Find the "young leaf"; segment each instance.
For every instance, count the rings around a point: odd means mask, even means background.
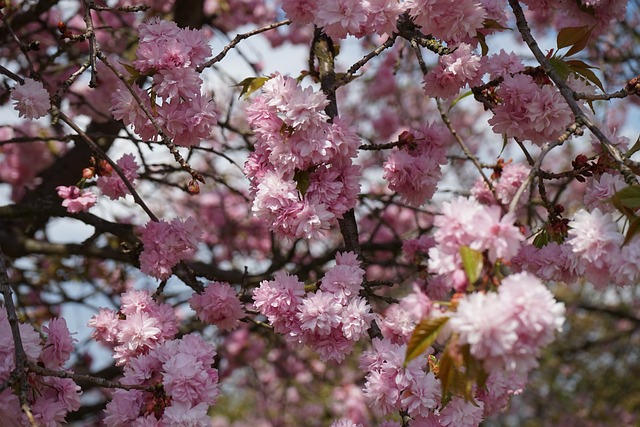
[[[567,63],[560,58],[555,56],[549,59],[550,64],[565,82],[572,72],[573,72]]]
[[[422,320],[415,328],[409,340],[407,347],[407,352],[405,358],[405,365],[412,360],[424,352],[437,338],[444,325],[448,322],[449,317],[435,317]]]
[[[625,239],[623,243],[623,246],[630,242],[632,238],[636,235],[640,233],[640,217],[635,217],[630,223],[629,227],[626,234]]]
[[[232,87],[242,87],[242,90],[239,96],[241,98],[244,94],[245,99],[249,97],[252,93],[260,89],[271,77],[250,77],[246,78],[239,83]]]
[[[533,245],[537,248],[541,248],[549,243],[550,243],[550,237],[548,232],[546,229],[542,229],[536,236],[533,241]]]
[[[296,171],[294,175],[294,181],[296,182],[296,186],[301,195],[304,197],[308,188],[310,185],[310,179],[309,172],[305,170],[306,171]]]
[[[640,135],[634,144],[625,154],[626,157],[629,158],[638,151],[640,150]]]
[[[591,69],[597,69],[597,67],[591,66],[583,61],[579,60],[569,60],[565,62],[573,72],[577,73],[581,75],[594,84],[604,92],[604,88],[602,83],[596,75]]]
[[[569,27],[561,29],[558,34],[557,39],[557,44],[558,50],[569,46],[574,46],[582,42],[584,38],[590,34],[592,30],[589,26],[583,26],[581,27]]]
[[[632,185],[624,188],[616,193],[613,197],[619,201],[622,206],[634,209],[640,207],[640,186],[636,185]]]
[[[470,284],[474,284],[479,278],[482,271],[483,263],[483,256],[481,252],[472,249],[467,246],[462,246],[460,249],[460,253],[464,269]]]
[[[481,54],[483,57],[488,55],[489,48],[486,42],[486,38],[484,34],[478,32],[476,36],[476,38],[478,41],[481,47]]]
[[[583,50],[586,46],[590,38],[591,34],[593,30],[593,27],[588,30],[585,33],[582,38],[579,39],[569,50],[565,55],[565,57],[568,57],[573,55]]]

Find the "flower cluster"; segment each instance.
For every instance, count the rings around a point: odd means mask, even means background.
[[[30,373],[28,379],[32,390],[27,397],[27,402],[30,406],[35,421],[38,425],[55,426],[64,422],[67,413],[78,410],[80,406],[80,388],[72,379],[49,376],[41,376]],[[22,346],[29,362],[38,364],[50,369],[61,370],[70,357],[76,340],[72,338],[64,319],[54,318],[49,321],[48,325],[43,327],[43,332],[47,333],[46,340],[42,343],[39,335],[32,326],[25,324],[20,324],[19,329],[22,341]],[[15,369],[15,348],[10,326],[5,309],[0,311],[0,382],[5,383]],[[23,425],[31,425],[21,408],[20,399],[9,386],[0,393],[0,412],[2,420],[14,420]]]
[[[195,253],[201,233],[200,229],[196,220],[190,217],[183,221],[177,218],[169,222],[161,220],[148,222],[141,232],[141,240],[144,246],[140,258],[140,268],[143,272],[161,280],[169,278],[175,265]]]
[[[495,194],[489,189],[485,181],[480,178],[476,181],[471,191],[472,195],[480,202],[484,204],[494,204],[498,203],[508,207],[513,198],[522,184],[528,176],[531,170],[529,166],[518,163],[508,163],[502,167],[498,175],[492,183]],[[526,203],[530,189],[525,188],[518,201],[518,205],[520,206]]]
[[[491,373],[503,371],[515,372],[525,374],[537,365],[537,357],[541,348],[553,341],[555,331],[560,331],[564,322],[564,304],[556,301],[551,293],[538,278],[528,273],[517,273],[509,276],[502,281],[497,293],[473,293],[462,298],[448,322],[448,326],[458,335],[460,345],[468,344],[472,355],[483,362],[485,370]]]
[[[83,190],[75,186],[57,186],[56,190],[59,196],[63,199],[62,206],[66,208],[69,213],[75,213],[87,211],[90,208],[95,205],[97,199],[95,194],[94,194],[89,190]]]
[[[481,84],[485,66],[486,58],[473,54],[471,46],[467,44],[461,44],[453,53],[438,57],[438,65],[424,76],[424,88],[425,94],[431,97],[437,97],[445,99],[450,99],[457,95],[465,85],[474,86]]]
[[[231,330],[236,328],[239,324],[240,320],[246,315],[242,304],[236,295],[235,290],[227,283],[217,282],[209,283],[202,295],[196,293],[189,299],[189,303],[196,313],[199,319],[204,322],[214,324],[223,330]]]
[[[130,192],[120,176],[108,168],[109,174],[102,174],[97,180],[97,184],[103,194],[114,200],[124,196]],[[134,181],[139,177],[137,171],[138,165],[133,154],[125,154],[115,163],[122,171],[129,183],[133,185]]]
[[[383,415],[405,409],[411,416],[426,416],[439,406],[441,395],[440,383],[433,373],[424,371],[423,367],[428,365],[424,355],[411,361],[405,366],[406,345],[395,344],[386,339],[373,338],[372,349],[363,353],[360,359],[360,369],[367,372],[364,393],[373,408]]]
[[[440,1],[432,0],[412,0],[407,2],[410,8],[410,15],[415,19],[415,23],[420,26],[425,34],[431,34],[435,37],[445,41],[449,44],[457,44],[461,42],[472,43],[479,30],[484,27],[484,20],[489,18],[487,10],[482,4],[483,2],[475,0],[465,0],[461,1],[451,0]]]
[[[392,34],[396,29],[396,21],[406,8],[398,1],[374,0],[364,2],[355,0],[331,0],[327,1],[309,0],[302,1],[294,0],[284,0],[282,8],[293,22],[299,25],[313,24],[319,27],[323,27],[325,33],[330,37],[339,39],[344,38],[348,35],[353,35],[357,37],[374,34]]]
[[[153,19],[139,27],[140,41],[133,64],[138,73],[153,76],[152,96],[138,86],[127,87],[120,85],[113,95],[111,111],[115,119],[122,120],[127,125],[132,125],[136,133],[144,139],[153,139],[157,137],[157,130],[133,95],[137,95],[160,128],[178,145],[189,147],[198,144],[201,139],[207,137],[216,123],[216,113],[213,103],[209,102],[201,93],[202,80],[196,70],[211,53],[206,34],[203,30],[180,29],[174,22]],[[157,100],[162,100],[161,104],[157,104]]]
[[[336,118],[330,124],[323,110],[329,104],[325,95],[310,88],[301,89],[295,79],[277,74],[264,84],[262,94],[254,99],[247,110],[249,122],[256,134],[255,151],[249,156],[244,169],[251,183],[251,192],[254,197],[252,209],[256,216],[269,224],[271,229],[284,238],[314,238],[320,236],[347,211],[355,206],[359,189],[359,168],[351,163],[359,145],[359,138],[346,122]]]
[[[168,340],[152,349],[148,353],[139,355],[128,360],[122,381],[124,385],[148,386],[147,390],[135,389],[119,389],[113,392],[112,399],[107,405],[104,423],[116,427],[135,425],[146,426],[180,426],[203,427],[211,426],[212,419],[207,415],[209,407],[215,404],[218,393],[218,371],[212,367],[216,353],[213,347],[196,334],[189,334],[180,339]]]
[[[503,215],[501,208],[497,205],[484,206],[472,198],[459,197],[449,202],[443,202],[440,214],[434,219],[434,225],[439,228],[434,235],[437,245],[429,250],[429,270],[433,273],[450,277],[456,290],[463,291],[467,284],[465,274],[462,268],[460,253],[460,248],[465,246],[474,250],[487,253],[489,261],[494,262],[499,259],[508,261],[517,254],[524,237],[518,227],[514,225],[515,215],[510,213]]]
[[[416,207],[422,205],[435,193],[437,184],[441,177],[441,165],[446,164],[446,129],[435,125],[428,124],[410,133],[405,132],[400,135],[401,148],[395,147],[383,166],[384,172],[383,176],[389,183],[389,188],[399,194],[403,202]]]
[[[254,291],[254,307],[266,317],[273,326],[275,331],[284,335],[288,342],[295,344],[305,344],[317,351],[322,359],[341,361],[352,350],[354,343],[366,335],[374,316],[368,303],[358,295],[364,274],[355,255],[350,252],[336,255],[336,265],[326,272],[317,292],[305,294],[304,284],[295,277],[279,271],[272,281],[264,281]]]
[[[174,337],[177,332],[177,322],[173,308],[168,304],[159,304],[154,301],[148,291],[130,290],[121,295],[121,309],[117,312],[110,309],[103,308],[88,321],[88,326],[95,329],[92,336],[96,341],[113,348],[117,366],[125,365],[133,358],[139,355],[148,353],[149,350]]]
[[[566,102],[560,93],[554,86],[548,85],[539,86],[531,76],[524,74],[517,74],[513,76],[506,76],[495,94],[503,101],[494,108],[494,116],[488,120],[494,132],[504,134],[508,137],[513,137],[525,140],[529,140],[538,145],[558,138],[566,128],[573,120],[573,115]]]

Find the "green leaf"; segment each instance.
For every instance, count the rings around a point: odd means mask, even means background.
[[[618,200],[622,206],[634,209],[640,207],[640,185],[634,185],[626,187],[614,194],[613,198]]]
[[[241,98],[244,94],[245,100],[254,92],[260,89],[271,77],[252,77],[246,78],[239,83],[232,87],[242,87],[242,90],[239,96]]]
[[[409,362],[414,359],[427,350],[427,348],[433,344],[444,326],[449,319],[449,317],[434,317],[432,318],[424,319],[416,326],[410,338],[407,346],[407,350],[405,358],[405,365]]]
[[[533,241],[533,245],[537,248],[541,248],[549,243],[550,243],[551,240],[547,230],[546,229],[542,229],[536,236]]]
[[[482,271],[483,263],[483,256],[481,252],[472,249],[467,246],[462,246],[459,251],[461,256],[464,269],[470,284],[474,284],[479,278]]]
[[[438,376],[441,382],[442,392],[442,403],[445,404],[446,402],[450,397],[449,393],[455,381],[456,371],[454,361],[446,350],[441,357],[438,369]]]
[[[310,185],[310,176],[309,171],[305,170],[303,171],[296,171],[294,175],[294,180],[297,184],[296,186],[301,195],[304,197]]]
[[[602,83],[596,75],[591,69],[598,69],[597,67],[591,66],[583,61],[579,60],[570,60],[565,62],[572,71],[581,75],[594,84],[604,92],[604,88]]]
[[[634,144],[625,154],[626,157],[629,158],[634,154],[640,150],[640,135]]]
[[[640,217],[635,217],[630,223],[629,227],[626,234],[625,239],[623,243],[623,246],[630,242],[634,236],[639,234],[640,232]]]
[[[550,64],[565,82],[569,76],[572,72],[572,71],[568,64],[560,58],[555,56],[549,59]]]

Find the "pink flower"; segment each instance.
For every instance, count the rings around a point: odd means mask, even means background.
[[[30,119],[37,119],[46,115],[51,107],[49,98],[49,94],[41,82],[26,77],[23,84],[14,88],[11,96],[14,101],[14,108],[19,112],[19,116]]]
[[[296,316],[300,322],[300,328],[304,331],[309,331],[321,335],[329,335],[334,328],[338,327],[341,319],[340,316],[343,306],[338,302],[333,294],[324,292],[319,290],[314,294],[304,299],[298,308],[299,312]]]
[[[448,321],[448,325],[459,335],[460,344],[469,344],[471,348],[471,354],[480,360],[500,358],[510,353],[518,338],[517,332],[518,322],[513,318],[509,307],[504,305],[496,293],[473,293],[460,300],[457,310]]]
[[[519,337],[518,341],[519,353],[524,348],[529,347],[540,348],[552,342],[555,333],[561,331],[565,318],[565,309],[564,304],[556,301],[553,295],[538,278],[528,273],[521,273],[511,275],[504,279],[498,291],[501,301],[512,310],[513,316],[519,323],[517,331]]]
[[[585,210],[581,210],[576,213],[572,221],[569,223],[570,229],[568,233],[570,237],[568,241],[571,245],[575,254],[591,264],[595,264],[596,267],[607,266],[613,255],[618,253],[624,237],[618,230],[617,225],[614,221],[610,213],[603,214],[600,210],[596,208],[591,213]]]
[[[200,76],[194,69],[188,68],[174,68],[161,70],[153,76],[154,87],[158,95],[165,98],[173,97],[178,98],[192,99],[199,95],[202,83]]]
[[[192,255],[196,249],[201,232],[195,219],[190,217],[183,221],[175,219],[170,222],[162,221],[150,221],[143,230],[141,238],[144,248],[140,258],[140,268],[145,273],[162,280],[167,279],[171,274],[172,268],[182,260]]]
[[[97,181],[97,185],[103,193],[111,199],[114,200],[124,196],[130,192],[118,174],[113,171],[110,176],[100,176]],[[124,154],[116,163],[123,173],[131,185],[133,185],[138,176],[137,170],[138,166],[134,156],[131,154]]]
[[[288,333],[293,325],[297,323],[296,314],[298,306],[302,303],[302,298],[305,293],[304,288],[304,284],[295,276],[291,276],[284,272],[276,272],[274,280],[261,282],[259,287],[253,291],[254,299],[254,307],[267,318],[277,332],[284,333]]]
[[[165,408],[162,419],[166,425],[178,427],[210,427],[212,424],[212,420],[207,414],[209,407],[210,406],[203,402],[193,405],[187,402],[180,402],[178,401]]]
[[[492,78],[511,76],[524,70],[524,65],[519,57],[514,52],[508,53],[501,49],[499,53],[491,55],[489,59],[486,63],[486,69]]]
[[[65,318],[55,318],[50,321],[48,325],[43,327],[43,331],[49,334],[42,352],[41,359],[46,367],[54,369],[59,368],[68,360],[73,351],[74,345],[77,340],[73,339],[67,327]]]
[[[594,178],[590,179],[586,187],[584,198],[585,207],[589,210],[597,208],[603,213],[612,212],[614,209],[613,205],[608,200],[616,193],[627,186],[623,178],[620,174],[613,175],[609,173],[604,173],[598,179]]]
[[[137,312],[127,316],[126,320],[120,326],[120,330],[118,334],[118,340],[122,345],[123,350],[135,352],[142,348],[152,347],[160,337],[161,330],[158,326],[158,321],[147,313],[141,312]]]
[[[481,79],[484,74],[484,68],[485,62],[483,58],[477,55],[471,54],[471,46],[467,44],[462,44],[451,54],[439,57],[438,62],[438,66],[435,68],[424,77],[424,90],[426,95],[446,99],[452,98],[458,94],[461,88],[468,84],[470,86],[478,85],[482,83]]]
[[[82,190],[75,186],[71,186],[67,187],[63,186],[56,187],[59,197],[63,198],[62,206],[67,208],[68,213],[75,213],[87,211],[90,208],[95,205],[97,198],[90,190]]]
[[[244,309],[242,304],[238,299],[235,291],[228,283],[212,282],[206,288],[202,294],[194,294],[189,300],[189,304],[196,312],[199,319],[208,323],[214,324],[223,330],[230,330],[234,329],[238,326],[240,321],[245,315]]]
[[[531,141],[539,145],[547,141],[551,141],[560,136],[565,129],[573,121],[573,116],[565,101],[558,90],[553,86],[546,85],[541,87],[536,84],[532,77],[522,74],[517,74],[513,76],[506,76],[496,93],[503,101],[494,108],[494,116],[488,120],[495,133],[504,133],[508,137],[513,137]]]
[[[440,414],[440,421],[444,427],[477,427],[483,419],[483,410],[484,404],[482,401],[476,402],[467,401],[460,397],[454,396],[450,402],[443,409]]]
[[[330,1],[318,2],[318,10],[315,16],[314,23],[320,27],[324,27],[325,34],[333,38],[345,38],[348,34],[359,35],[362,27],[365,23],[367,19],[366,11],[364,7],[363,2],[350,0],[334,0]]]
[[[436,0],[413,0],[408,4],[411,8],[410,14],[415,20],[416,24],[422,27],[422,31],[426,34],[431,34],[436,38],[445,40],[448,44],[457,44],[461,42],[471,42],[479,30],[483,28],[487,12],[477,0],[448,0],[444,1]]]
[[[407,138],[411,141],[400,149],[394,148],[383,168],[384,172],[383,177],[389,181],[389,188],[399,193],[404,202],[416,207],[421,205],[435,193],[437,184],[441,176],[441,165],[446,164],[445,151],[446,140],[443,135],[443,128],[429,124],[419,129],[413,129]]]
[[[172,396],[172,402],[188,402],[193,403],[200,402],[204,402],[208,404],[213,404],[218,393],[218,388],[217,383],[218,377],[210,367],[206,367],[193,355],[180,352],[171,357],[171,358],[161,366],[164,371],[163,380],[164,387],[168,394]]]

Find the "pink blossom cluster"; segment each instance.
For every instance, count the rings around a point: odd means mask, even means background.
[[[283,272],[276,273],[274,280],[264,281],[254,291],[254,308],[267,318],[276,332],[284,335],[288,342],[299,345],[308,345],[316,351],[323,360],[332,360],[341,361],[352,349],[354,344],[366,335],[374,316],[369,305],[365,299],[358,295],[364,275],[356,256],[351,252],[336,254],[336,265],[326,272],[317,291],[306,293],[304,284],[298,280],[297,276],[291,276]]]
[[[444,99],[450,99],[456,96],[465,85],[474,86],[482,84],[482,78],[485,73],[486,62],[486,58],[472,53],[472,47],[467,44],[461,44],[452,54],[439,56],[437,66],[424,76],[424,88],[425,94],[431,97],[436,97]]]
[[[230,284],[222,282],[213,282],[208,284],[205,290],[200,294],[194,293],[189,300],[189,304],[194,310],[201,321],[216,325],[222,330],[227,331],[235,329],[239,324],[241,319],[245,317],[245,311],[243,305],[237,297],[235,291]]]
[[[124,196],[130,192],[118,174],[110,170],[110,175],[102,174],[97,180],[97,184],[103,194],[114,200]],[[133,154],[125,154],[115,163],[122,171],[128,181],[132,186],[138,177],[138,173],[137,171],[138,165]]]
[[[30,78],[26,78],[22,84],[14,88],[10,97],[14,100],[14,108],[19,112],[19,116],[29,119],[37,119],[46,116],[51,106],[49,98],[49,94],[41,82],[34,80]]]
[[[386,310],[379,324],[382,333],[385,338],[397,344],[406,344],[418,323],[423,319],[430,315],[432,308],[432,303],[429,297],[414,283],[412,292],[405,296],[396,304],[391,304]]]
[[[196,68],[204,63],[207,57],[211,55],[211,49],[207,42],[207,34],[202,30],[180,29],[176,23],[157,19],[153,19],[139,26],[140,41],[133,64],[138,73],[154,77],[150,92],[135,85],[128,87],[122,85],[113,93],[111,111],[115,119],[122,120],[127,125],[132,125],[136,133],[146,140],[157,138],[157,130],[132,93],[136,94],[161,129],[178,145],[188,147],[198,144],[201,139],[209,136],[211,129],[217,124],[214,104],[201,94],[202,81]]]
[[[611,213],[603,213],[597,208],[590,212],[583,209],[578,211],[570,222],[567,243],[571,246],[576,262],[575,269],[578,276],[583,276],[592,283],[598,285],[605,285],[617,280],[621,282],[620,284],[635,283],[640,276],[637,261],[634,257],[640,252],[640,239],[635,238],[622,248],[624,237],[618,230],[618,226]],[[630,283],[625,281],[631,279]]]
[[[477,427],[483,418],[484,401],[469,402],[455,395],[445,407],[441,406],[441,384],[432,371],[425,371],[424,367],[428,365],[425,354],[405,364],[406,344],[395,344],[386,339],[373,338],[372,349],[364,352],[360,359],[360,369],[366,372],[364,392],[370,406],[377,412],[383,415],[405,410],[412,419],[410,426]]]
[[[640,238],[636,235],[623,245],[625,237],[620,231],[614,213],[601,211],[598,207],[590,211],[583,209],[577,211],[569,224],[568,238],[561,244],[551,242],[539,248],[532,245],[524,245],[518,255],[513,258],[513,269],[530,272],[545,280],[560,281],[573,284],[578,278],[583,278],[597,286],[606,286],[610,284],[627,285],[635,283],[640,279],[640,267],[637,260],[640,255]]]
[[[355,206],[359,189],[359,167],[351,163],[356,155],[360,140],[352,128],[343,120],[336,118],[330,123],[324,109],[328,103],[325,95],[308,87],[304,89],[292,78],[276,74],[263,85],[263,94],[253,99],[247,110],[248,120],[256,135],[255,149],[245,164],[244,170],[251,183],[251,193],[254,198],[252,209],[256,216],[270,225],[270,229],[286,239],[304,238],[309,239],[321,236],[347,211]]]
[[[69,213],[75,213],[87,211],[90,208],[95,205],[97,198],[90,190],[81,189],[76,186],[57,186],[56,190],[59,196],[63,199],[62,206],[66,208]]]
[[[555,331],[561,331],[565,312],[564,304],[556,301],[551,293],[538,278],[528,273],[518,273],[506,277],[498,288],[498,292],[483,293],[479,292],[467,295],[460,300],[456,310],[451,316],[447,325],[458,335],[459,343],[463,345],[468,344],[472,355],[483,362],[484,368],[490,373],[505,371],[525,374],[537,365],[537,358],[542,347],[553,341]]]
[[[435,193],[437,185],[442,175],[440,166],[446,164],[446,149],[449,141],[446,136],[447,132],[446,127],[428,124],[414,130],[408,135],[404,132],[401,136],[401,140],[407,142],[400,147],[394,147],[383,167],[384,172],[383,176],[389,183],[389,188],[399,194],[403,202],[415,207],[421,206]]]
[[[428,366],[426,354],[412,360],[405,366],[406,344],[396,344],[387,339],[374,338],[372,342],[372,349],[364,352],[360,358],[360,369],[367,373],[365,380],[364,393],[371,407],[382,415],[404,410],[412,417],[427,417],[440,406],[441,392],[440,382],[435,376],[433,372],[425,372],[424,367]]]
[[[574,119],[573,115],[566,102],[558,90],[553,85],[538,85],[531,76],[524,74],[507,75],[495,93],[502,100],[493,110],[494,116],[488,120],[494,132],[523,140],[529,140],[538,145],[558,138]]]
[[[57,426],[63,423],[67,414],[80,408],[80,388],[72,379],[49,376],[42,376],[30,373],[28,379],[31,390],[26,396],[36,423],[45,426]],[[18,324],[23,348],[29,361],[54,370],[63,370],[63,366],[69,359],[76,341],[71,335],[63,318],[53,318],[43,328],[43,332],[47,334],[45,341],[41,342],[40,336],[31,325],[23,324]],[[2,309],[0,313],[0,382],[5,384],[16,367],[15,360],[15,346],[6,310]],[[0,392],[0,420],[14,420],[23,425],[32,425],[22,411],[18,395],[10,386]]]
[[[522,2],[526,4],[531,12],[533,20],[544,23],[547,27],[552,23],[558,28],[576,27],[587,26],[593,29],[594,34],[602,34],[606,32],[609,27],[614,21],[624,19],[627,9],[628,0],[581,0],[574,2],[561,2],[530,0],[525,0]]]
[[[492,181],[494,192],[491,191],[483,179],[478,178],[471,190],[471,194],[480,202],[484,204],[499,204],[508,207],[520,187],[529,175],[531,168],[525,164],[517,163],[508,163],[503,168],[498,177]],[[528,186],[519,197],[518,206],[524,205],[528,200],[529,190]]]
[[[143,244],[143,250],[139,258],[141,271],[160,280],[166,280],[171,276],[173,267],[181,261],[189,257],[195,253],[202,232],[196,220],[190,217],[183,221],[177,218],[169,222],[163,220],[157,221],[149,221],[142,230],[140,238]]]
[[[174,337],[177,332],[177,320],[172,306],[165,303],[159,304],[155,302],[148,291],[131,289],[121,295],[121,306],[119,311],[103,308],[89,320],[88,326],[95,329],[91,337],[106,346],[113,348],[116,364],[120,366],[125,365],[133,358],[139,355],[147,354],[153,348]]]
[[[550,242],[540,248],[538,248],[532,244],[523,244],[520,250],[516,256],[511,259],[511,269],[518,272],[525,271],[530,273],[545,281],[558,281],[568,283],[573,283],[577,279],[578,269],[578,261],[573,252],[572,246],[568,243],[559,244],[556,242]]]
[[[14,201],[19,200],[25,193],[25,187],[30,188],[37,183],[37,177],[40,172],[51,165],[54,159],[53,153],[48,144],[39,141],[35,142],[25,142],[4,144],[0,145],[0,181],[12,185],[12,192],[11,196]],[[0,140],[6,140],[21,136],[35,136],[42,133],[42,129],[38,128],[35,124],[28,122],[14,129],[7,127],[0,127]]]
[[[147,390],[135,389],[118,389],[113,392],[111,401],[106,406],[104,423],[115,427],[136,426],[144,426],[165,427],[174,426],[211,427],[212,420],[207,414],[210,406],[215,404],[218,393],[218,371],[212,367],[216,353],[213,347],[196,334],[190,334],[178,339],[168,340],[151,349],[147,353],[138,355],[128,360],[124,370],[124,376],[121,381],[123,385],[148,386]]]
[[[283,0],[282,8],[290,19],[296,24],[301,25],[313,24],[322,28],[327,35],[333,38],[341,39],[351,35],[362,37],[376,33],[380,35],[386,34],[391,35],[396,29],[396,22],[407,6],[396,0],[389,1],[385,0],[371,0],[367,1],[351,0],[330,0],[326,1],[312,0]]]
[[[460,254],[460,248],[464,246],[477,251],[486,252],[488,258],[492,263],[499,259],[510,261],[518,252],[522,243],[525,239],[519,228],[514,225],[516,219],[513,213],[503,214],[502,209],[497,205],[483,205],[473,198],[458,197],[442,204],[440,214],[434,220],[434,226],[438,227],[434,235],[437,245],[429,250],[429,272],[450,277],[453,287],[458,291],[464,291],[467,281],[462,265]]]
[[[406,7],[410,8],[410,15],[417,25],[421,26],[423,33],[432,35],[436,38],[454,45],[461,43],[477,44],[476,36],[480,32],[487,34],[488,30],[484,28],[486,20],[494,20],[505,25],[507,20],[505,13],[506,2],[495,0],[411,0],[404,3]]]

